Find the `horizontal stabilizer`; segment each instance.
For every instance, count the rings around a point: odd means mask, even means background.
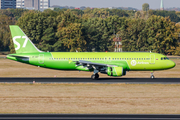
[[[21,56],[13,55],[7,55],[7,58],[13,57],[17,59],[20,59],[24,61],[29,61],[29,57],[25,56]]]

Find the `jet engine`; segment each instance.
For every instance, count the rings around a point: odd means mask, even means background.
[[[126,75],[126,71],[123,70],[123,67],[107,67],[107,72],[108,76],[116,76],[114,77]]]

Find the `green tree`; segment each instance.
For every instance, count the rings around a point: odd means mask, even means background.
[[[165,54],[175,54],[176,47],[178,47],[177,39],[178,39],[177,29],[178,29],[175,25],[175,23],[171,22],[172,21],[168,18],[166,18],[158,16],[152,16],[146,21],[146,25],[145,29],[147,30],[147,34],[148,38],[147,40],[149,45],[149,50],[153,51],[154,52]]]
[[[82,27],[81,23],[70,23],[69,26],[65,27],[61,29],[58,29],[57,36],[59,39],[60,42],[61,40],[65,47],[66,46],[71,52],[75,52],[76,50],[81,51],[86,51],[86,42],[83,37],[82,34]],[[58,44],[61,42],[56,43]]]
[[[53,51],[53,45],[57,40],[55,34],[57,30],[56,13],[55,15],[54,11],[46,11],[42,12],[34,11],[29,11],[20,18],[19,19],[17,23],[20,27],[32,41],[34,43],[35,43],[38,48],[42,50],[49,51]]]
[[[163,10],[165,11],[157,10],[153,10],[152,13],[154,15],[165,17],[169,17],[171,20],[172,21],[178,23],[176,22],[180,22],[180,17],[178,17],[178,11],[177,13],[174,11],[167,11]]]
[[[142,10],[147,12],[149,9],[149,4],[148,3],[144,3],[142,6]]]
[[[9,17],[5,15],[0,15],[0,19],[1,17],[0,22],[0,51],[8,51],[10,46],[10,49],[12,46],[12,53],[13,51],[13,46],[11,44],[11,36],[10,38],[11,35],[10,34],[9,25],[13,25],[14,23],[11,17]]]

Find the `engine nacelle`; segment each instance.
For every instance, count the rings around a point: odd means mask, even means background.
[[[118,76],[122,76],[126,74],[126,71],[123,70],[123,67],[109,67],[108,66],[107,71],[108,76],[116,76],[114,77]]]

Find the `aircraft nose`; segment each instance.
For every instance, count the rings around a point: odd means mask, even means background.
[[[170,65],[169,63],[170,68],[174,68],[176,65],[176,63],[172,61],[170,61]]]

